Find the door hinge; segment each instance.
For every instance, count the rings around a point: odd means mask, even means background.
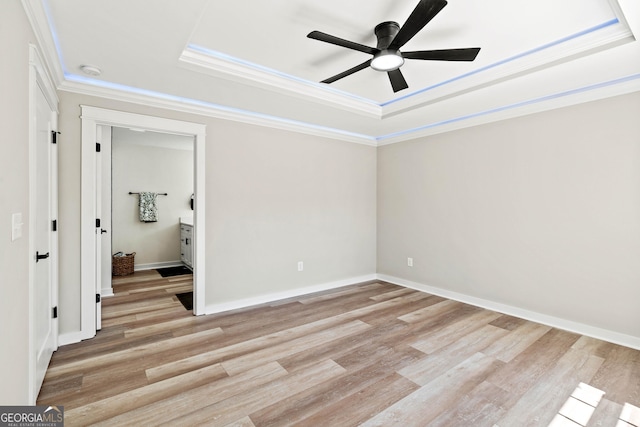
[[[57,220],[52,220],[52,231],[55,232],[57,231]]]
[[[96,219],[96,228],[102,227],[101,226],[101,221],[100,219]]]
[[[52,142],[53,144],[57,144],[57,135],[61,134],[59,133],[61,132],[53,131],[53,130],[51,131],[52,137]]]
[[[58,317],[58,308],[57,306],[52,308],[52,317],[53,319],[57,319]]]
[[[96,152],[101,152],[101,145],[100,143],[96,143]]]
[[[101,301],[101,296],[100,294],[96,294],[96,303],[100,303]]]

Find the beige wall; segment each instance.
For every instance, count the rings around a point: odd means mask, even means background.
[[[207,295],[208,304],[284,291],[293,288],[325,283],[375,273],[376,219],[376,148],[230,122],[219,122],[207,129],[207,266],[215,282],[225,286],[211,286],[213,293]],[[304,272],[297,272],[297,261],[304,261]]]
[[[29,265],[30,255],[28,251],[29,231],[29,104],[29,43],[35,43],[35,38],[30,30],[30,26],[20,2],[16,0],[0,1],[0,50],[3,58],[0,62],[0,125],[3,135],[0,145],[0,187],[1,191],[0,216],[0,405],[28,404],[29,320],[28,289]],[[11,217],[13,213],[22,213],[23,225],[23,237],[11,242]]]
[[[122,251],[126,253],[136,252],[135,266],[167,262],[181,262],[179,217],[193,215],[189,203],[193,188],[193,138],[175,136],[176,143],[184,145],[183,149],[176,149],[140,144],[145,143],[153,144],[153,139],[159,135],[148,131],[134,140],[126,133],[116,128],[113,133],[112,145],[112,252]],[[128,192],[150,191],[169,194],[157,197],[158,221],[151,223],[139,222],[138,196],[128,194]],[[144,141],[138,141],[142,136]]]
[[[59,226],[60,236],[60,333],[72,333],[80,329],[80,103],[207,124],[207,304],[215,304],[373,273],[376,268],[376,211],[377,221],[378,272],[640,337],[640,262],[640,97],[638,93],[381,148],[373,148],[315,137],[68,93],[61,93]],[[23,212],[23,221],[28,225],[28,44],[35,41],[19,0],[0,1],[0,47],[6,60],[0,61],[0,114],[4,138],[0,146],[0,222],[4,230],[0,235],[0,372],[0,405],[28,403],[28,248],[29,228],[25,227],[23,238],[12,243],[9,232],[12,213]],[[296,272],[296,261],[305,261],[305,272]],[[406,267],[406,257],[414,257],[415,267]]]
[[[640,93],[622,96],[379,148],[378,156],[378,272],[423,284],[629,335],[640,338],[640,104]],[[414,257],[414,268],[407,267],[407,257]]]
[[[72,333],[80,329],[80,220],[80,104],[207,124],[206,169],[206,228],[207,250],[206,305],[213,305],[347,279],[375,273],[376,249],[376,148],[233,122],[129,104],[110,100],[62,92],[60,96],[60,129],[65,136],[65,143],[60,145],[60,227],[66,231],[60,235],[60,288],[61,333]],[[304,272],[297,272],[297,261],[305,262]]]

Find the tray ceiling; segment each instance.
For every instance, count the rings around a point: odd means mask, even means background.
[[[401,69],[410,88],[394,93],[385,74],[368,68],[329,85],[318,82],[367,60],[369,55],[305,37],[314,29],[375,48],[374,26],[390,19],[402,25],[417,4],[417,0],[373,1],[252,0],[231,2],[196,0],[177,2],[173,0],[23,0],[42,44],[61,89],[151,103],[271,126],[283,127],[376,145],[569,104],[640,90],[640,49],[633,35],[639,31],[640,9],[636,0],[540,0],[533,2],[506,0],[473,1],[453,0],[402,49],[406,51],[468,47],[482,47],[474,62],[454,62],[407,60]],[[86,76],[79,67],[90,64],[102,70],[101,76]]]

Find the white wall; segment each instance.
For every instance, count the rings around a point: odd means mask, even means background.
[[[376,148],[278,130],[75,94],[61,92],[59,126],[65,137],[65,144],[60,146],[60,226],[66,229],[60,236],[61,257],[60,322],[61,333],[72,333],[80,329],[80,185],[80,104],[207,124],[206,169],[206,305],[219,304],[374,274],[376,257]],[[305,262],[304,272],[297,272],[297,261]]]
[[[28,253],[29,229],[29,116],[29,43],[35,44],[35,39],[21,4],[18,0],[0,1],[0,50],[3,58],[0,62],[0,128],[3,134],[0,146],[0,187],[1,191],[0,218],[0,405],[29,405],[28,387],[29,339],[29,317],[28,292],[29,262],[33,257]],[[11,217],[13,213],[22,213],[23,227],[23,237],[15,241],[11,241]]]
[[[604,100],[379,148],[378,188],[378,272],[422,284],[640,338],[640,92]],[[407,257],[414,257],[414,268],[407,267]]]
[[[193,181],[193,139],[181,136],[171,135],[174,144],[168,145],[167,136],[150,132],[140,133],[114,127],[112,141],[112,252],[122,251],[126,253],[136,252],[135,267],[147,267],[151,264],[174,262],[181,262],[179,217],[192,216],[189,201],[194,190]],[[157,197],[158,222],[144,223],[139,221],[138,197],[128,192],[150,191],[169,194]]]

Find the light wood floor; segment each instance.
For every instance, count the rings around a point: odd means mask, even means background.
[[[178,302],[174,294],[191,289],[191,275],[162,279],[154,270],[115,280],[115,296],[103,300],[103,328],[93,340],[62,347],[55,353],[38,400],[38,405],[64,405],[66,425],[126,425],[337,426],[547,426],[582,425],[568,420],[585,416],[582,426],[640,426],[640,352],[631,349],[381,282],[363,284],[266,305],[215,315],[195,317]],[[598,390],[606,393],[599,402]]]

